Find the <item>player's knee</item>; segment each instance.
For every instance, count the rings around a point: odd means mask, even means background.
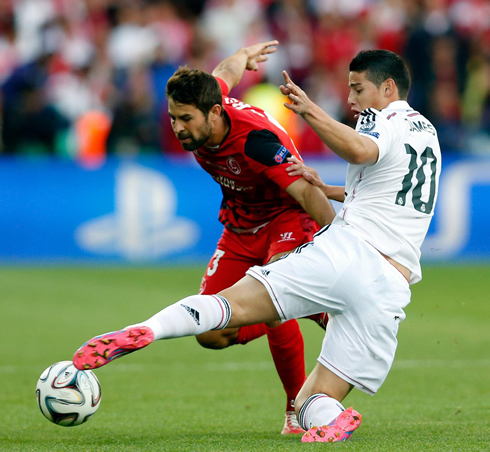
[[[225,330],[218,331],[210,331],[196,336],[197,341],[202,347],[210,349],[223,349],[229,346],[234,344],[233,337],[225,332]]]

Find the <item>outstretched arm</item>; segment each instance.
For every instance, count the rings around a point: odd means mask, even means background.
[[[227,84],[230,90],[239,83],[245,70],[249,70],[258,71],[258,63],[262,63],[268,59],[268,55],[275,52],[278,44],[278,40],[274,40],[256,44],[245,48],[240,48],[237,52],[224,60],[213,70],[212,75],[223,79]]]
[[[328,198],[339,202],[343,202],[345,198],[345,186],[336,186],[325,184],[315,169],[307,166],[301,161],[295,157],[292,156],[287,159],[290,164],[286,169],[290,176],[301,176],[311,184],[319,188],[324,194]]]
[[[286,188],[286,192],[295,199],[312,218],[321,226],[323,226],[332,222],[336,214],[330,202],[323,194],[319,188],[311,184],[302,178],[297,180]]]
[[[286,71],[283,71],[285,85],[280,86],[281,91],[292,103],[284,103],[285,107],[302,116],[330,149],[349,163],[368,165],[376,163],[379,153],[378,146],[370,139],[362,136],[351,128],[335,120],[309,99],[305,92],[293,83]]]

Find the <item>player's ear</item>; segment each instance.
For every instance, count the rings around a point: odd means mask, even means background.
[[[217,120],[221,115],[222,111],[222,106],[218,104],[216,104],[211,108],[210,113],[210,120],[213,121]]]
[[[392,96],[397,91],[397,87],[393,79],[389,78],[383,83],[383,92],[384,96],[388,98]]]

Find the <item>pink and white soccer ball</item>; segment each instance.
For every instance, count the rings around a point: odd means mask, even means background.
[[[40,375],[36,388],[36,396],[41,411],[48,420],[60,426],[77,426],[87,421],[98,409],[101,399],[101,389],[98,379],[91,370],[78,370],[71,361],[61,361],[50,366]]]

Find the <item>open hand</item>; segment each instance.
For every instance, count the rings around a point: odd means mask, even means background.
[[[247,62],[246,69],[256,71],[258,70],[258,64],[268,60],[268,55],[277,51],[276,46],[280,43],[276,40],[258,43],[243,49],[246,53],[248,57]]]
[[[283,71],[283,76],[285,81],[285,85],[280,86],[281,93],[287,96],[291,103],[285,102],[284,105],[287,108],[298,114],[303,115],[305,114],[309,106],[310,101],[306,93],[293,82],[286,71]]]

